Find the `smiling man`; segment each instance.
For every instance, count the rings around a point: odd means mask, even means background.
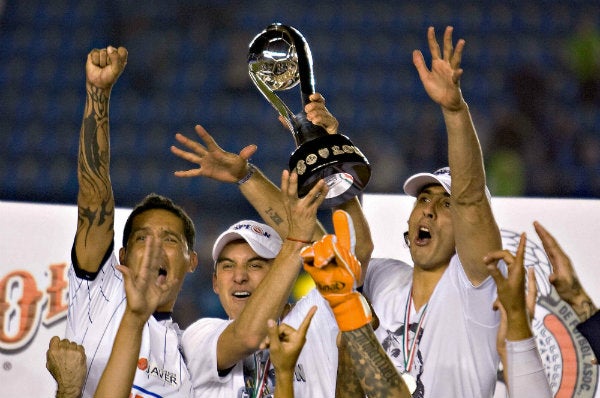
[[[188,326],[182,338],[182,346],[195,391],[196,397],[224,398],[233,397],[271,397],[274,392],[274,371],[270,365],[268,350],[261,350],[261,345],[267,335],[268,319],[281,319],[296,278],[302,266],[300,252],[312,238],[317,224],[316,214],[327,193],[327,188],[323,180],[319,181],[302,200],[296,196],[297,174],[283,171],[281,189],[285,197],[289,226],[288,233],[283,241],[275,230],[267,225],[249,220],[238,221],[216,239],[212,254],[214,262],[213,287],[229,319],[203,318]],[[304,387],[313,388],[306,396],[324,396],[322,392],[315,392],[322,387],[307,374]],[[332,316],[325,310],[313,319],[314,325],[330,322]],[[302,311],[301,317],[306,316],[303,306],[297,306],[294,311]],[[314,344],[308,343],[309,350]]]
[[[112,88],[125,67],[128,53],[124,47],[95,49],[88,54],[86,65],[86,101],[80,134],[78,168],[78,223],[72,253],[72,266],[69,270],[69,303],[66,338],[84,346],[87,357],[88,372],[85,380],[83,397],[92,397],[109,358],[116,334],[127,305],[123,275],[118,268],[119,263],[131,270],[131,277],[136,278],[142,269],[146,244],[150,237],[158,243],[158,275],[157,282],[168,287],[159,301],[154,314],[147,321],[131,325],[131,332],[141,335],[138,366],[131,386],[123,386],[134,396],[188,397],[193,395],[191,380],[179,349],[181,331],[171,318],[171,313],[187,272],[193,272],[197,265],[197,256],[194,250],[195,229],[191,220],[183,210],[167,198],[152,194],[135,207],[126,221],[118,261],[114,251],[114,224],[115,206],[109,171],[110,148],[109,125],[109,99]]]

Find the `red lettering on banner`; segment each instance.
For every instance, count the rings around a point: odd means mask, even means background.
[[[34,278],[29,272],[18,270],[10,273],[0,281],[0,322],[2,327],[0,329],[0,347],[14,349],[19,348],[26,344],[39,326],[40,314],[43,293],[38,290],[36,282]]]
[[[0,280],[0,349],[11,351],[19,349],[29,343],[39,328],[42,317],[42,307],[47,305],[43,322],[47,326],[66,317],[68,307],[66,294],[68,293],[68,281],[65,276],[66,263],[58,263],[49,265],[47,274],[49,279],[48,286],[44,292],[38,290],[38,285],[44,285],[43,281],[36,281],[30,272],[23,270],[10,271],[5,277]]]
[[[44,321],[46,324],[51,323],[65,316],[68,307],[63,299],[65,290],[68,288],[68,283],[65,279],[65,275],[64,271],[67,265],[65,262],[60,264],[53,264],[49,266],[51,277],[50,285],[46,291],[48,295],[48,306]]]

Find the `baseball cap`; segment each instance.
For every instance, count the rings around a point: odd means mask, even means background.
[[[216,261],[224,247],[229,243],[235,240],[242,239],[247,242],[256,253],[261,257],[267,259],[271,259],[276,257],[280,250],[282,245],[282,240],[276,231],[268,225],[250,220],[243,220],[236,223],[231,226],[217,238],[213,247],[212,254],[213,260]]]
[[[431,173],[418,173],[408,178],[405,182],[403,188],[405,193],[410,196],[417,197],[424,187],[431,184],[440,184],[448,194],[451,194],[451,175],[449,167],[443,167]],[[485,192],[488,199],[491,199],[491,195],[486,185]]]

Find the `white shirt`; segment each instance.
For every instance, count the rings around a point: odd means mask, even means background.
[[[369,298],[381,324],[375,332],[384,349],[400,373],[404,373],[411,343],[421,316],[425,312],[420,341],[414,350],[414,359],[409,371],[417,380],[417,389],[412,397],[439,397],[484,398],[493,396],[499,359],[496,349],[496,337],[500,316],[491,308],[496,295],[496,286],[491,276],[475,288],[468,279],[456,254],[436,286],[428,304],[416,312],[409,295],[412,287],[412,267],[400,261],[391,259],[372,259],[367,272],[364,290],[365,296]],[[404,340],[407,303],[410,310],[409,344]]]
[[[77,277],[73,265],[69,270],[69,303],[66,338],[84,346],[87,358],[88,374],[85,381],[83,397],[93,397],[94,393],[111,352],[115,337],[126,306],[126,300],[122,275],[115,267],[118,263],[113,252],[108,260],[103,264],[94,280],[81,279]],[[181,333],[177,325],[170,319],[159,321],[151,316],[144,327],[138,363],[131,392],[135,396],[152,398],[161,397],[193,397],[191,380],[179,349]]]
[[[294,388],[295,398],[305,398],[334,397],[337,366],[337,353],[336,338],[338,330],[337,324],[328,304],[314,288],[304,298],[300,299],[282,322],[297,328],[313,305],[317,305],[318,309],[313,318],[307,334],[306,342],[299,356],[294,377]],[[193,382],[196,397],[225,398],[242,398],[244,389],[243,361],[238,362],[225,376],[220,376],[217,370],[217,344],[219,336],[232,321],[212,318],[203,318],[190,325],[185,331],[182,338],[182,347]],[[270,376],[275,373],[271,368]]]

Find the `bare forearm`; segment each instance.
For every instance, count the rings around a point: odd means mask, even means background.
[[[448,158],[452,174],[453,196],[460,197],[461,192],[454,192],[455,185],[459,187],[465,186],[481,192],[485,184],[485,179],[483,165],[483,158],[479,142],[471,116],[468,105],[463,100],[461,108],[457,110],[452,110],[442,109],[448,137]]]
[[[533,336],[526,311],[524,310],[522,311],[516,311],[512,313],[507,314],[507,327],[506,340],[511,341],[518,341],[527,339]]]
[[[480,260],[489,252],[502,249],[500,232],[493,215],[491,207],[486,194],[486,185],[482,151],[471,117],[468,106],[463,100],[460,108],[452,111],[444,108],[443,112],[448,136],[448,156],[452,179],[451,193],[453,221],[456,240],[456,248],[466,273],[470,280],[476,285],[482,282],[489,274],[486,265]],[[472,239],[476,236],[475,245]]]
[[[360,382],[356,374],[352,360],[347,346],[347,342],[343,337],[338,352],[338,363],[336,383],[336,398],[347,398],[364,397],[365,395]]]
[[[377,340],[375,335],[370,325],[366,325],[358,329],[351,331],[342,332],[342,338],[346,339],[351,359],[354,365],[354,369],[364,391],[370,397],[388,397],[410,398],[411,394],[389,358]]]
[[[579,295],[578,294],[568,301],[569,303],[579,318],[582,323],[587,320],[596,313],[598,309],[592,300],[587,294],[580,285]]]
[[[78,162],[78,180],[79,184],[78,199],[78,219],[76,247],[79,263],[85,269],[91,269],[98,266],[97,262],[104,254],[113,238],[114,218],[114,201],[109,172],[110,155],[109,118],[109,103],[110,91],[99,89],[88,83],[86,87],[86,102],[80,134]]]
[[[99,383],[93,398],[101,398],[106,397],[117,398],[121,397],[126,398],[130,395],[137,366],[137,363],[141,345],[142,333],[145,321],[134,315],[126,311],[119,326],[108,362]]]
[[[293,369],[290,371],[281,371],[276,369],[275,374],[276,383],[274,396],[277,398],[294,398],[293,383],[293,375],[294,377]]]
[[[75,388],[63,388],[59,385],[56,393],[55,398],[80,398],[82,395],[82,390],[80,387],[79,389]]]
[[[248,201],[255,209],[266,223],[277,231],[282,238],[286,237],[288,232],[288,225],[285,208],[281,198],[281,190],[275,185],[257,168],[251,178],[240,186],[241,192]],[[313,236],[313,240],[317,240],[325,234],[324,228],[317,222],[317,227]]]

